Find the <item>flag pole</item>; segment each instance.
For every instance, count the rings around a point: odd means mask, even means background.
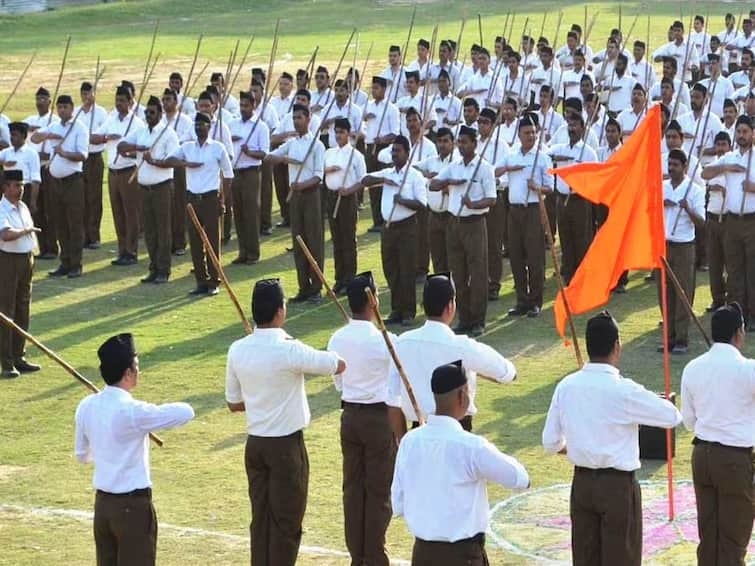
[[[661,256],[662,266],[660,269],[661,283],[661,302],[663,325],[664,391],[666,400],[670,398],[671,386],[668,334],[667,282],[666,265],[665,256]],[[666,430],[666,449],[667,471],[668,507],[668,514],[669,522],[673,522],[675,514],[674,508],[673,485],[672,431],[670,428]]]

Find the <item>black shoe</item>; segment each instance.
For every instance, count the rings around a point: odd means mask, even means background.
[[[504,258],[509,258],[510,256],[509,251],[505,249],[501,252],[501,256]]]
[[[290,227],[290,221],[282,220],[283,221],[279,222],[275,225],[277,229],[278,228],[286,228]]]
[[[52,277],[62,277],[67,275],[69,271],[70,270],[66,269],[61,265],[56,270],[48,272],[48,275]]]
[[[459,324],[457,326],[452,329],[455,334],[460,335],[465,334],[469,331],[469,327]]]
[[[7,379],[12,379],[20,377],[20,373],[15,367],[11,367],[2,370],[2,373],[0,373],[0,377]]]
[[[384,324],[389,325],[401,324],[402,320],[401,316],[397,314],[390,314],[388,318],[384,319]]]
[[[112,261],[111,260],[111,265],[118,266],[127,266],[134,265],[138,263],[136,258],[132,256],[122,256],[117,259]]]
[[[540,316],[541,312],[541,307],[537,306],[533,306],[527,311],[526,316],[529,318],[536,318]]]
[[[307,298],[306,302],[313,305],[318,305],[322,303],[322,296],[320,292],[316,292],[318,293],[313,294]]]
[[[157,278],[157,274],[153,272],[151,272],[146,276],[140,279],[140,282],[145,284],[149,283],[153,283],[156,279]]]
[[[273,234],[273,232],[272,228],[269,227],[261,229],[260,234],[264,236],[269,236]]]
[[[405,318],[401,320],[400,325],[403,327],[409,327],[413,326],[415,322],[415,318]]]
[[[346,289],[346,284],[338,282],[336,282],[332,289],[334,294],[338,295]]]
[[[199,296],[206,295],[208,291],[208,287],[203,287],[199,286],[194,289],[187,294],[194,296]]]
[[[218,287],[208,287],[206,290],[206,296],[215,296],[219,294],[219,292]]]
[[[155,284],[164,284],[168,282],[169,280],[169,276],[164,274],[160,274],[155,277],[155,278],[153,282]]]
[[[23,358],[15,363],[15,368],[21,373],[33,373],[41,370],[41,366],[37,364],[33,364]]]
[[[72,279],[74,278],[78,278],[82,276],[82,270],[79,266],[78,268],[71,269],[67,274],[67,278]]]
[[[697,267],[697,271],[702,272],[708,272],[709,270],[709,266],[704,264]]]
[[[244,265],[255,265],[259,263],[259,259],[247,259],[244,263]]]
[[[627,290],[624,284],[619,284],[614,288],[613,292],[617,294],[626,294]]]
[[[288,253],[292,253],[293,251],[293,247],[286,247],[285,250]]]
[[[310,296],[304,293],[300,292],[296,295],[288,299],[288,302],[291,303],[297,304],[298,303],[302,303],[308,300]]]
[[[383,225],[374,225],[368,229],[367,232],[372,233],[382,233],[384,228]]]
[[[477,337],[481,336],[484,332],[484,325],[480,324],[479,324],[471,326],[468,331],[468,335],[472,337]]]
[[[659,353],[663,353],[664,351],[664,347],[662,342],[655,350]],[[674,343],[670,341],[668,345],[669,352],[670,352],[674,349],[675,345]]]
[[[230,242],[231,238],[231,236],[226,236],[228,237],[223,237],[221,241],[221,245],[225,246],[226,245]]]
[[[178,248],[172,253],[177,256],[182,256],[186,254],[185,248]]]
[[[516,307],[512,308],[507,311],[508,316],[523,316],[527,314],[528,310],[525,306],[523,306],[517,305]]]
[[[35,256],[35,259],[44,260],[50,260],[55,259],[57,258],[57,254],[50,252],[46,252]]]
[[[686,355],[688,351],[688,346],[685,344],[675,344],[673,348],[669,351],[673,355]]]
[[[247,259],[242,257],[238,257],[231,261],[232,264],[237,265],[245,264],[247,260],[245,260]]]
[[[723,303],[718,303],[714,302],[706,308],[706,312],[714,312],[724,305]]]
[[[488,301],[497,301],[499,298],[499,290],[494,290],[492,289],[488,291]]]
[[[98,241],[94,241],[87,244],[85,247],[90,250],[96,250],[100,248],[102,244]]]

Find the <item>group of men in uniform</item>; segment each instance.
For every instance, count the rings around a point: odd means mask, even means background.
[[[674,21],[667,44],[652,53],[652,62],[663,62],[663,77],[658,81],[642,40],[626,51],[620,30],[613,30],[604,50],[594,54],[576,24],[568,32],[565,46],[556,50],[546,38],[523,37],[520,46],[496,37],[494,55],[478,44],[471,47],[471,67],[460,63],[454,40],[440,41],[437,63],[432,63],[427,40],[418,41],[418,60],[404,67],[400,47],[390,47],[388,68],[371,78],[371,97],[362,91],[356,69],[332,84],[327,67],[315,69],[315,90],[307,90],[308,72],[281,75],[275,97],[262,69],[254,69],[249,89],[234,98],[217,72],[195,101],[187,95],[180,74],[173,73],[162,96],[137,105],[127,80],[116,89],[115,109],[108,113],[95,104],[92,85],[83,84],[80,112],[67,94],[57,97],[54,117],[48,91],[37,91],[37,116],[9,125],[11,145],[0,154],[5,173],[0,214],[0,263],[13,266],[17,290],[0,294],[2,310],[27,323],[34,233],[39,232],[40,259],[61,258],[53,276],[80,277],[83,247],[98,248],[104,150],[107,154],[108,183],[118,242],[117,267],[137,263],[139,232],[144,231],[150,264],[144,283],[165,283],[170,277],[171,256],[185,249],[185,204],[191,204],[204,234],[187,224],[198,297],[216,295],[220,277],[208,253],[218,254],[234,222],[239,249],[235,264],[254,265],[261,257],[260,237],[270,233],[273,184],[285,226],[303,239],[322,270],[326,217],[334,245],[336,292],[347,296],[353,320],[334,334],[325,353],[292,339],[284,330],[287,302],[278,280],[258,281],[251,299],[255,332],[230,346],[225,397],[230,411],[246,413],[248,434],[245,457],[252,511],[251,541],[254,564],[295,564],[307,501],[309,466],[303,432],[310,420],[303,375],[335,374],[343,405],[341,429],[346,544],[355,564],[388,564],[384,535],[392,514],[402,515],[415,538],[413,564],[487,564],[484,545],[488,509],[484,483],[491,480],[513,489],[530,486],[523,466],[472,432],[477,375],[503,384],[517,377],[512,362],[472,338],[485,330],[487,302],[498,298],[505,256],[510,260],[517,300],[508,315],[536,318],[542,311],[548,231],[559,236],[562,276],[568,284],[609,211],[592,205],[551,174],[551,168],[610,159],[643,120],[651,103],[662,105],[665,224],[668,260],[689,300],[694,300],[695,270],[710,268],[714,346],[684,370],[684,424],[696,433],[693,467],[700,523],[699,564],[742,563],[752,528],[752,426],[755,366],[740,355],[745,330],[755,326],[755,253],[753,235],[755,176],[751,162],[755,105],[751,18],[712,37],[703,32],[704,18],[697,17],[694,32]],[[545,450],[565,453],[575,467],[571,503],[573,551],[577,563],[640,564],[642,551],[637,427],[641,424],[671,428],[683,421],[675,407],[619,374],[621,344],[617,322],[606,312],[589,319],[586,336],[590,363],[557,385],[543,432]],[[107,388],[77,411],[77,456],[95,461],[95,535],[102,562],[117,564],[120,553],[143,552],[138,563],[153,563],[155,534],[150,524],[135,527],[129,548],[114,534],[119,526],[106,518],[134,499],[151,511],[149,474],[123,480],[118,466],[148,471],[140,451],[113,449],[124,443],[142,443],[149,430],[183,423],[193,416],[185,406],[166,407],[160,420],[128,395],[138,379],[138,359],[130,336],[112,338],[100,351]],[[416,283],[421,280],[425,325],[397,337],[379,332],[367,289],[377,293],[371,272],[357,274],[356,227],[362,194],[368,193],[374,233],[380,233],[382,265],[392,299],[386,323],[412,327],[417,312]],[[301,249],[294,243],[298,290],[289,302],[320,303],[322,282]],[[689,320],[680,295],[669,285],[669,338],[673,353],[687,352]],[[3,370],[32,371],[19,340],[1,335]],[[116,433],[125,404],[133,415],[128,438]],[[707,378],[721,373],[720,398],[710,397]],[[393,341],[405,375],[394,364],[384,340]],[[614,289],[625,293],[626,277]]]

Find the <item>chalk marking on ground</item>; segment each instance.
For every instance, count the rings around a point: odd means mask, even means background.
[[[83,521],[93,521],[93,512],[71,509],[41,507],[8,503],[0,503],[0,512],[15,512],[49,518],[61,517]],[[158,528],[162,531],[166,530],[180,535],[184,535],[216,538],[237,544],[248,545],[249,541],[248,537],[231,534],[218,531],[160,523]],[[343,558],[351,558],[348,552],[316,546],[303,545],[299,548],[301,554],[320,556],[329,556]],[[392,559],[391,564],[397,566],[408,566],[411,562],[404,560]]]

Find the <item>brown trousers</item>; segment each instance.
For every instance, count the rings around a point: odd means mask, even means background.
[[[288,166],[285,164],[277,164],[271,172],[272,176],[269,181],[271,187],[274,178],[275,186],[276,198],[278,202],[282,221],[287,223],[291,222],[290,213],[290,204],[288,200],[289,188]],[[263,170],[263,184],[266,182]]]
[[[537,204],[532,204],[525,207],[511,204],[509,220],[509,255],[517,299],[517,306],[528,308],[536,306],[542,307],[545,276],[545,257],[544,234],[540,218],[540,213]]]
[[[317,263],[320,269],[324,271],[324,237],[323,220],[321,208],[320,185],[315,188],[304,191],[297,191],[293,194],[290,204],[290,214],[292,241],[299,290],[300,294],[308,296],[320,293],[322,285],[296,240],[297,235],[301,236]]]
[[[390,562],[385,548],[386,532],[392,516],[391,497],[391,487],[396,450],[395,441],[388,417],[388,410],[386,404],[374,405],[346,404],[341,416],[341,445],[343,457],[343,491],[344,523],[346,544],[352,559],[352,566],[387,566]]]
[[[433,542],[416,539],[413,547],[411,565],[416,566],[488,566],[489,562],[484,546],[484,537],[480,536],[480,540],[465,540],[452,543],[446,542]]]
[[[448,262],[448,257],[446,243],[446,232],[450,214],[446,212],[439,213],[430,211],[428,225],[428,235],[431,258],[432,258],[433,272],[440,273],[449,271]]]
[[[57,237],[55,200],[55,188],[56,180],[51,176],[47,167],[43,166],[41,169],[41,181],[37,202],[37,211],[33,216],[34,224],[41,229],[38,239],[40,254],[51,254],[58,255],[59,251],[58,241]]]
[[[83,165],[83,176],[85,199],[84,222],[84,239],[85,245],[95,242],[100,242],[100,229],[103,212],[102,195],[104,167],[102,152],[97,153],[90,153]]]
[[[485,324],[487,304],[488,274],[488,243],[486,221],[484,214],[465,217],[451,217],[447,227],[446,238],[449,266],[456,286],[459,326],[466,328]]]
[[[755,317],[755,214],[751,214],[740,217],[734,214],[727,214],[725,223],[724,240],[725,262],[728,273],[729,300],[739,302],[750,321]]]
[[[572,525],[572,560],[574,566],[640,566],[642,559],[642,511],[640,486],[633,474],[608,470],[590,470],[575,468],[571,490],[570,503],[570,513]]]
[[[496,204],[490,207],[487,216],[487,241],[488,247],[487,251],[488,269],[488,290],[497,294],[500,289],[503,270],[503,261],[502,252],[504,245],[508,208],[506,200],[506,196],[503,191],[497,191]]]
[[[593,204],[578,195],[573,194],[568,197],[559,196],[558,229],[562,255],[561,274],[564,280],[564,284],[568,285],[590,246],[594,235]]]
[[[726,301],[726,285],[725,274],[727,271],[725,259],[725,250],[724,246],[725,238],[725,226],[723,222],[719,222],[717,214],[708,213],[705,232],[706,236],[707,252],[707,259],[709,267],[709,282],[713,304],[724,304]]]
[[[155,510],[152,503],[151,494],[129,495],[115,495],[97,491],[94,508],[94,532],[97,560],[97,566],[154,566],[156,562],[156,554],[158,525]]]
[[[232,193],[235,225],[239,248],[238,257],[244,260],[260,260],[260,210],[261,200],[260,187],[261,175],[260,166],[234,171],[234,178],[232,182]]]
[[[172,252],[186,248],[186,224],[187,220],[186,205],[186,175],[184,167],[173,168],[174,178],[174,184],[172,210],[171,218],[172,246]]]
[[[108,175],[109,192],[118,246],[118,257],[137,257],[138,252],[138,243],[140,228],[140,214],[142,206],[140,192],[137,187],[136,180],[129,184],[129,179],[134,170],[134,166],[118,170],[110,169]]]
[[[559,213],[558,198],[555,192],[545,195],[545,205],[549,223],[554,240],[555,240],[559,228],[558,217]]]
[[[272,215],[273,171],[274,165],[269,161],[263,161],[261,168],[260,195],[260,230],[268,229],[272,227]]]
[[[695,226],[695,242],[696,246],[695,267],[698,268],[708,265],[707,250],[706,241],[707,243],[707,222],[706,225],[702,227]]]
[[[55,179],[53,193],[53,209],[55,213],[55,223],[60,250],[60,260],[63,267],[68,270],[81,268],[82,264],[83,238],[84,190],[82,177],[79,172],[61,179]]]
[[[691,242],[678,244],[667,241],[666,246],[667,260],[671,268],[676,275],[690,302],[694,305],[695,283],[696,275],[695,264],[695,243]],[[667,278],[667,300],[669,343],[672,346],[677,344],[682,345],[688,345],[688,334],[690,318],[683,303],[684,299],[678,294],[675,287],[669,278]],[[661,282],[660,271],[656,275],[659,305],[662,305],[661,298]]]
[[[226,242],[230,240],[235,217],[234,196],[233,183],[231,183],[230,190],[227,190],[224,195],[225,210],[222,216],[221,230],[222,230],[221,236],[223,241]]]
[[[383,188],[381,184],[369,188],[370,203],[373,226],[382,226],[385,221],[382,215],[381,209],[382,193]],[[379,162],[377,157],[380,151],[386,147],[386,144],[367,144],[365,156],[367,173],[371,173],[383,169],[383,165]]]
[[[397,316],[403,319],[413,319],[416,315],[416,293],[415,289],[416,269],[416,245],[410,245],[417,240],[417,222],[414,214],[408,218],[397,222],[393,222],[382,232],[381,247],[381,258],[383,270],[391,292],[391,317]]]
[[[8,253],[0,251],[0,273],[2,273],[2,283],[0,287],[0,311],[12,319],[24,330],[28,330],[29,326],[31,296],[34,259],[32,253]],[[0,363],[3,369],[9,369],[25,356],[25,339],[17,333],[3,325],[0,329]]]
[[[695,490],[700,543],[697,550],[698,566],[745,566],[745,558],[753,529],[753,518],[755,507],[755,486],[753,482],[753,470],[755,466],[752,450],[728,447],[717,443],[700,442],[696,438],[692,456],[692,471]]]
[[[302,430],[284,437],[266,437],[248,436],[245,451],[245,462],[252,513],[250,528],[252,566],[295,566],[302,535],[302,523],[306,508],[309,476],[309,461]]]
[[[416,275],[419,277],[425,277],[429,272],[430,259],[429,236],[429,217],[430,213],[429,209],[423,207],[417,211],[417,256]]]
[[[206,193],[198,194],[187,192],[186,198],[188,203],[192,204],[200,224],[206,233],[211,246],[217,256],[219,252],[219,222],[220,210],[217,190]],[[193,223],[188,219],[188,232],[195,279],[198,287],[209,288],[216,288],[219,284],[219,276],[211,260],[206,253],[202,240]]]
[[[172,229],[171,218],[174,188],[172,179],[159,184],[148,186],[140,186],[143,193],[143,220],[145,236],[145,242],[149,257],[149,272],[161,275],[169,276],[171,271],[171,252],[172,246],[171,235]]]
[[[335,205],[338,200],[337,192],[328,190],[326,194],[328,201],[327,206],[329,225],[333,247],[333,255],[335,270],[335,284],[347,284],[356,275],[357,267],[357,247],[356,228],[358,220],[358,205],[356,193],[340,198],[338,213],[334,220],[333,215]]]

